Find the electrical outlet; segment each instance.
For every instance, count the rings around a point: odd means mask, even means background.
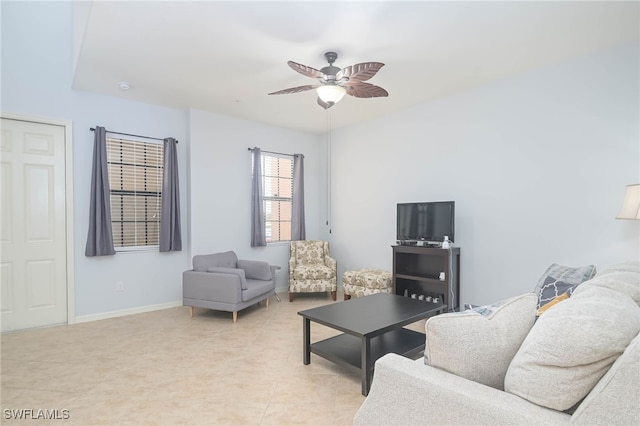
[[[117,281],[116,284],[116,291],[120,292],[124,291],[124,285],[123,281]]]

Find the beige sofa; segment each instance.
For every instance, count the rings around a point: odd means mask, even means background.
[[[376,362],[374,377],[370,393],[354,418],[354,425],[457,425],[461,424],[480,425],[518,424],[527,425],[558,424],[619,425],[640,425],[640,267],[637,261],[613,266],[575,287],[571,296],[545,311],[535,320],[537,295],[529,294],[510,299],[487,309],[445,314],[427,320],[425,359],[411,360],[395,354],[387,354]]]

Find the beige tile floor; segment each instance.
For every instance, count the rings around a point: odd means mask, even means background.
[[[230,313],[196,309],[193,319],[189,315],[188,308],[182,307],[93,322],[3,334],[1,338],[1,423],[28,425],[53,424],[108,425],[350,425],[355,413],[364,400],[358,376],[332,363],[312,354],[311,365],[302,364],[302,319],[296,312],[332,302],[328,294],[299,295],[292,304],[284,294],[281,303],[272,298],[268,308],[262,303],[239,312],[237,324],[233,324]],[[58,410],[58,417],[69,416],[67,420],[17,420],[8,418],[7,411],[20,409],[45,410]],[[332,336],[336,331],[317,324],[311,324],[312,342]],[[410,327],[424,331],[424,320]]]

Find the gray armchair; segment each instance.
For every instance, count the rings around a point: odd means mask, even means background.
[[[237,322],[237,312],[249,306],[265,300],[268,307],[270,297],[275,295],[275,272],[279,267],[270,265],[263,261],[239,260],[233,251],[206,255],[197,255],[193,257],[193,269],[183,272],[183,306],[190,306],[190,315],[193,316],[195,307],[232,312],[233,316],[233,323]]]

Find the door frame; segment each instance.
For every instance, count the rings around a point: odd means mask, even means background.
[[[65,131],[65,212],[66,244],[66,282],[67,316],[67,324],[73,324],[76,322],[75,313],[75,296],[73,226],[74,226],[73,215],[73,168],[72,123],[70,120],[54,119],[49,118],[8,113],[0,111],[0,118],[50,125],[54,125],[64,127]]]

